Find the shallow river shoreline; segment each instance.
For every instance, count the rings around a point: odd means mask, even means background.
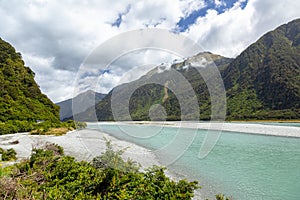
[[[158,126],[174,127],[181,128],[191,128],[196,129],[213,130],[230,132],[234,132],[252,134],[267,135],[274,136],[291,137],[295,137],[300,138],[300,127],[286,126],[273,125],[265,124],[251,123],[247,123],[223,122],[225,123],[219,122],[199,122],[177,121],[158,122],[142,121],[134,121],[132,122],[97,122],[100,124],[118,124],[122,125],[131,124],[141,125]]]

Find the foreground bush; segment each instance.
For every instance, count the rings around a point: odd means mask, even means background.
[[[194,194],[194,190],[198,188],[197,182],[190,182],[183,180],[176,182],[167,177],[164,172],[164,168],[155,166],[146,170],[145,172],[140,172],[140,165],[132,160],[124,161],[121,157],[122,151],[113,151],[111,144],[107,142],[107,151],[100,156],[94,159],[92,163],[82,161],[78,162],[72,157],[63,155],[63,151],[61,147],[49,143],[44,149],[34,149],[30,159],[16,165],[9,175],[0,178],[0,199],[97,199],[191,199]]]
[[[12,149],[3,150],[5,149],[0,148],[0,154],[2,154],[2,161],[13,161],[17,159],[16,155],[17,155],[16,151],[15,150],[11,148]]]

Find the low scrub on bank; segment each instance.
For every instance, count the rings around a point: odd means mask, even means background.
[[[20,132],[31,132],[31,134],[40,135],[62,135],[71,130],[73,130],[77,128],[83,128],[87,125],[83,122],[77,122],[70,120],[66,122],[62,122],[58,121],[59,122],[44,121],[38,122],[26,121],[14,120],[10,120],[5,122],[0,122],[0,135],[9,134]]]
[[[3,161],[13,161],[17,159],[16,155],[17,155],[16,151],[13,149],[12,148],[5,150],[1,148],[0,147],[0,151],[1,157],[0,162]]]
[[[69,121],[65,122],[61,122],[57,123],[49,122],[42,122],[37,124],[35,128],[35,129],[30,132],[33,135],[55,135],[57,136],[66,134],[69,131],[76,129],[76,124],[73,122],[75,121]]]
[[[159,199],[163,200],[176,199],[188,200],[194,198],[194,191],[199,188],[198,182],[194,181],[190,182],[185,180],[174,181],[164,174],[165,167],[153,166],[141,172],[141,165],[131,159],[125,160],[121,157],[125,149],[115,151],[110,141],[106,142],[107,147],[106,151],[99,156],[94,158],[92,162],[80,161],[76,161],[74,157],[69,156],[65,156],[63,148],[55,144],[47,143],[41,148],[34,148],[30,158],[12,166],[2,167],[0,162],[0,199],[93,199]],[[5,151],[3,150],[6,160],[16,159],[16,156],[14,149]],[[220,195],[216,195],[216,200],[230,200],[230,198]]]
[[[108,141],[107,151],[94,159],[91,163],[84,161],[77,162],[73,157],[64,155],[61,147],[53,144],[49,145],[42,149],[34,149],[30,158],[10,168],[10,173],[0,178],[0,199],[97,199],[191,199],[194,195],[194,190],[198,188],[197,182],[190,182],[183,180],[176,182],[167,177],[164,172],[164,168],[156,166],[152,167],[141,173],[139,164],[131,160],[124,161],[121,157],[122,151],[113,151],[111,144]]]

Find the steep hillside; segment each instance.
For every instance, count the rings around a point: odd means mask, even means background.
[[[106,94],[103,94],[95,92],[91,90],[85,91],[87,92],[82,93],[71,99],[68,99],[64,101],[55,104],[58,105],[60,108],[60,120],[62,120],[72,118],[73,114],[77,114],[83,112],[87,109],[93,106],[106,96]],[[76,103],[76,105],[81,105],[81,107],[79,107],[73,110],[72,107],[73,101],[77,102]]]
[[[285,119],[296,118],[300,118],[300,29],[300,18],[287,24],[281,26],[275,30],[267,33],[256,42],[250,46],[243,52],[222,72],[224,83],[228,93],[228,116],[235,119],[252,118],[264,119],[273,118]]]
[[[34,80],[34,72],[29,67],[25,67],[20,53],[17,53],[13,47],[8,43],[0,39],[0,110],[0,135],[7,129],[13,129],[14,125],[21,126],[26,126],[26,122],[35,122],[39,120],[52,121],[54,122],[59,121],[59,107],[54,104],[48,99],[46,95],[42,94],[38,86]]]

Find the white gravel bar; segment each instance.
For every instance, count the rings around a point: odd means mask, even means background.
[[[291,137],[295,137],[300,138],[300,127],[292,126],[287,126],[273,125],[253,123],[245,123],[215,122],[207,123],[209,122],[199,122],[177,121],[157,122],[141,121],[139,122],[98,122],[101,123],[106,123],[129,124],[138,124],[142,125],[161,126],[188,128],[210,130],[215,130],[233,132],[253,134],[266,135],[276,136]]]
[[[0,148],[7,149],[11,148],[15,149],[17,153],[18,161],[24,159],[28,158],[31,154],[32,148],[41,146],[48,142],[57,144],[63,147],[66,155],[74,156],[78,160],[84,160],[91,161],[95,157],[101,155],[106,149],[106,138],[112,142],[113,147],[117,150],[126,148],[122,158],[126,160],[129,158],[140,163],[144,169],[153,165],[160,165],[156,157],[151,151],[147,149],[131,143],[125,141],[119,140],[104,133],[95,130],[83,129],[85,130],[74,131],[70,132],[65,135],[61,136],[54,136],[32,135],[28,133],[20,133],[5,135],[0,135]],[[19,144],[10,144],[15,141],[19,141]]]

